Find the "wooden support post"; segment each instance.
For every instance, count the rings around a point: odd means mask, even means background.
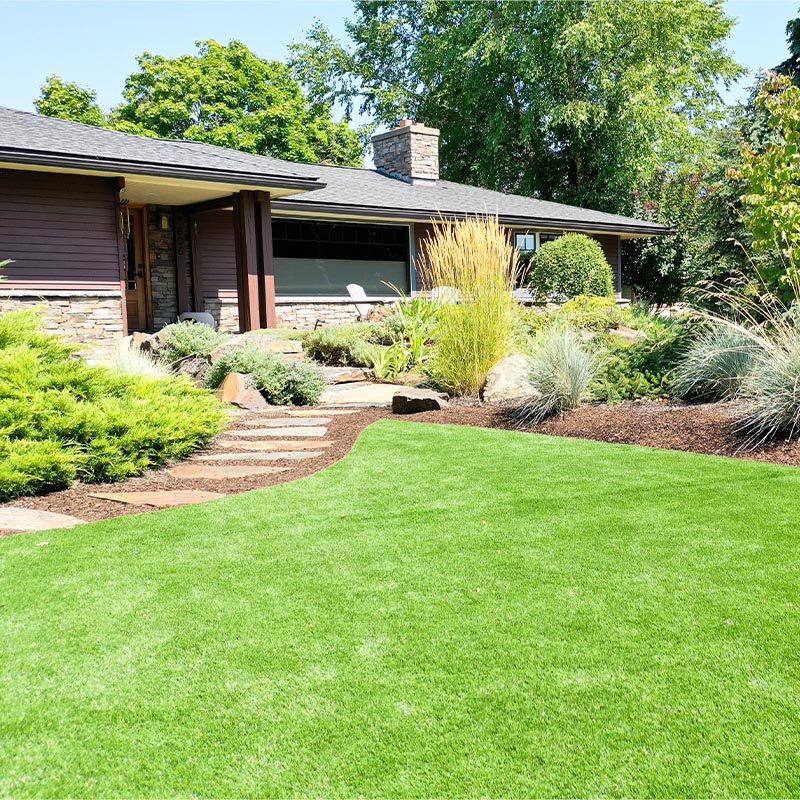
[[[256,199],[258,210],[260,249],[260,273],[263,302],[262,309],[262,324],[269,329],[277,326],[275,295],[275,285],[270,196],[269,192],[257,192]]]
[[[127,299],[127,276],[126,272],[127,246],[123,233],[123,223],[122,218],[123,208],[120,198],[120,193],[125,187],[125,177],[116,177],[112,183],[114,204],[114,211],[116,220],[119,276],[120,280],[122,329],[123,336],[128,336]]]
[[[190,220],[188,214],[182,209],[176,207],[173,211],[173,228],[176,266],[176,285],[178,314],[189,311],[190,280],[189,276],[191,267],[190,263],[189,242],[189,230]]]
[[[241,191],[235,197],[234,210],[236,270],[240,330],[244,332],[262,327],[260,294],[257,220],[254,193],[250,191]]]

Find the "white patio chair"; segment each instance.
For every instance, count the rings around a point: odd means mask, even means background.
[[[365,320],[372,309],[372,304],[357,301],[365,301],[368,299],[363,287],[357,284],[348,284],[346,288],[350,297],[356,302],[354,304],[356,308],[359,320]]]

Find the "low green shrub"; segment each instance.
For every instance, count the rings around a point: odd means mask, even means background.
[[[357,366],[364,367],[369,365],[367,350],[365,343],[370,335],[374,333],[374,329],[370,326],[358,323],[346,325],[321,327],[307,334],[303,342],[304,350],[307,356],[323,364],[333,366]]]
[[[131,347],[126,343],[119,347],[107,364],[111,369],[118,372],[134,375],[148,375],[152,377],[165,377],[171,373],[169,365],[149,353]]]
[[[217,331],[208,325],[189,321],[185,321],[166,326],[160,331],[159,336],[164,343],[158,353],[159,359],[168,363],[172,363],[188,356],[197,356],[208,359],[212,351],[227,339],[226,334]]]
[[[528,282],[531,292],[540,299],[562,298],[566,299],[582,295],[613,296],[613,276],[611,268],[599,244],[591,238],[583,234],[569,233],[543,245],[531,260],[528,272]]]
[[[604,332],[622,325],[626,324],[624,312],[613,297],[589,295],[578,295],[565,302],[557,312],[557,316],[576,329],[597,332]]]
[[[752,370],[757,358],[764,351],[760,343],[739,326],[712,320],[690,343],[675,371],[673,386],[677,396],[686,398],[711,401],[732,399],[739,393]]]
[[[39,329],[36,316],[24,310],[0,315],[0,454],[5,454],[0,475],[0,497],[8,499],[21,494],[66,487],[77,477],[87,481],[115,481],[182,457],[202,445],[221,429],[225,416],[219,403],[206,392],[192,386],[185,378],[125,374],[105,367],[90,365],[73,355],[73,347]]]
[[[218,387],[227,375],[234,372],[250,375],[253,386],[260,390],[268,402],[277,405],[312,405],[317,402],[325,387],[325,382],[318,369],[308,363],[291,361],[278,354],[263,350],[252,342],[238,347],[233,347],[223,352],[220,356],[209,368],[205,376],[207,384],[212,388]]]
[[[592,390],[595,399],[606,402],[619,402],[625,400],[666,398],[672,396],[672,373],[679,363],[686,346],[688,328],[685,323],[654,320],[645,325],[644,336],[631,341],[614,334],[605,334],[598,339],[599,367]]]
[[[540,333],[531,355],[530,383],[539,393],[539,397],[527,403],[520,411],[526,420],[538,422],[553,414],[561,414],[574,409],[591,397],[590,387],[598,367],[597,355],[583,342],[578,332],[563,323],[555,322]]]

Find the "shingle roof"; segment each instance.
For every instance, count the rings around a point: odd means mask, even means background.
[[[22,111],[0,107],[0,161],[125,171],[141,174],[154,174],[257,185],[276,185],[311,189],[320,184],[318,177],[305,170],[298,170],[292,162],[261,156],[245,159],[236,151],[189,142],[149,138]]]
[[[538,199],[499,192],[444,180],[429,184],[412,184],[383,174],[374,169],[337,167],[325,165],[299,165],[320,176],[326,188],[273,201],[274,208],[290,210],[350,212],[365,215],[416,218],[456,217],[478,213],[496,214],[502,222],[508,224],[537,225],[543,227],[656,235],[669,233],[671,229],[656,223]]]
[[[652,235],[669,233],[669,228],[652,222],[440,180],[430,184],[411,184],[372,169],[297,163],[197,142],[148,138],[26,112],[0,107],[0,161],[124,171],[254,185],[265,184],[313,190],[273,201],[275,209],[336,213],[386,218],[425,219],[485,213],[496,214],[502,223],[569,229]]]

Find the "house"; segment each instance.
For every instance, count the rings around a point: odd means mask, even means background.
[[[131,332],[156,330],[190,310],[211,312],[222,330],[244,330],[281,325],[301,327],[353,319],[357,313],[346,291],[347,283],[361,284],[373,300],[394,299],[385,281],[411,293],[417,288],[416,262],[421,240],[430,232],[433,220],[490,212],[513,231],[518,248],[529,251],[566,231],[582,231],[598,240],[614,271],[618,291],[621,283],[620,242],[624,238],[665,234],[669,230],[655,223],[448,182],[439,178],[437,130],[405,120],[398,127],[373,137],[375,169],[295,163],[194,142],[152,139],[0,107],[0,259],[14,259],[0,288],[0,311],[23,305],[43,306],[48,327],[87,345],[107,343]]]

